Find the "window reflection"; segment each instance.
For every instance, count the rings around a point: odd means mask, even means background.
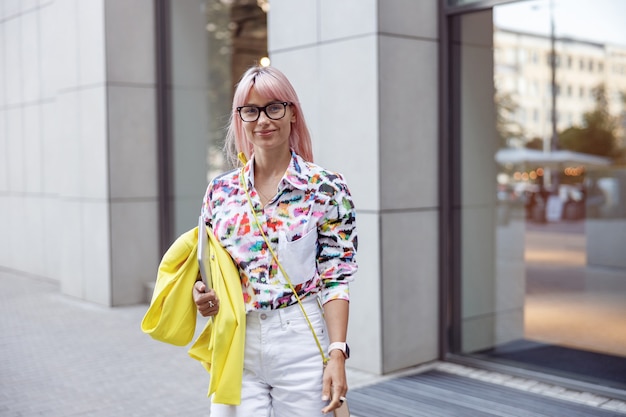
[[[251,66],[267,60],[267,14],[269,6],[268,0],[170,0],[166,2],[169,16],[168,38],[169,48],[169,63],[168,104],[170,120],[171,165],[170,216],[169,223],[173,224],[172,236],[178,236],[194,225],[198,215],[201,197],[209,181],[220,173],[229,169],[223,151],[225,131],[230,115],[234,85],[243,73]]]
[[[494,11],[494,80],[496,88],[497,129],[503,150],[498,161],[502,166],[499,185],[500,189],[508,189],[510,196],[525,199],[528,220],[539,222],[584,218],[586,194],[597,187],[597,178],[607,165],[613,167],[611,177],[626,159],[626,70],[626,36],[616,27],[615,36],[600,38],[584,33],[597,34],[589,20],[583,26],[573,26],[570,15],[585,16],[585,8],[592,6],[589,2],[579,1],[565,8],[556,0],[527,2],[497,7]],[[538,169],[543,167],[545,174],[534,179],[516,180],[513,174],[521,170],[527,176]],[[600,5],[594,3],[594,8],[605,6],[605,13],[617,12],[615,2],[604,2]],[[555,214],[547,212],[547,198],[558,194],[561,201],[554,199]],[[612,217],[626,216],[626,203],[622,210],[603,211],[605,215]],[[524,25],[519,22],[544,20],[544,25]],[[520,14],[527,15],[535,19],[520,19]],[[600,25],[606,25],[611,19],[602,19]],[[525,58],[543,56],[543,60]]]
[[[209,87],[208,92],[210,108],[216,110],[207,115],[211,121],[209,136],[208,166],[207,181],[227,168],[221,150],[224,139],[224,128],[228,121],[234,85],[240,77],[250,66],[261,63],[269,63],[267,48],[267,15],[270,3],[266,0],[206,0],[206,29],[208,40],[208,71]]]
[[[538,365],[528,352],[547,346],[597,352],[621,358],[626,357],[626,259],[624,248],[626,244],[626,35],[619,17],[626,15],[626,3],[611,1],[569,0],[519,1],[493,9],[493,64],[483,54],[491,45],[460,40],[462,104],[461,113],[462,175],[463,199],[461,207],[462,235],[463,351],[475,353]],[[494,103],[482,102],[483,112],[494,106],[496,183],[495,232],[492,237],[487,221],[492,208],[481,196],[481,183],[491,175],[473,145],[481,142],[489,146],[492,134],[483,125],[487,118],[474,105],[487,88],[484,73],[493,70]],[[490,11],[460,17],[464,33],[474,33],[484,26]],[[556,372],[578,372],[573,364],[565,363]],[[487,266],[480,265],[488,256],[493,242],[493,263]]]

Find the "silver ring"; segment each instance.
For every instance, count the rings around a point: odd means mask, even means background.
[[[346,400],[346,397],[342,396],[338,398],[340,399],[339,400],[342,405]]]
[[[209,307],[212,308],[214,307],[214,305],[213,301],[209,300]]]

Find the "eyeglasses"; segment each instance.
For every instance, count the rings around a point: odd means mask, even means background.
[[[254,122],[258,120],[262,110],[266,115],[269,119],[278,120],[284,117],[286,113],[286,107],[292,103],[286,102],[279,102],[277,103],[271,103],[267,105],[262,107],[256,106],[244,106],[236,107],[242,121],[247,122]]]

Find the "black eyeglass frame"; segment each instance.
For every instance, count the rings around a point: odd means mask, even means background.
[[[263,111],[269,119],[274,120],[279,120],[286,116],[286,110],[287,106],[293,104],[290,102],[284,102],[274,102],[270,103],[265,106],[249,106],[251,105],[241,106],[237,107],[236,109],[240,117],[243,122],[256,122],[259,118]],[[278,104],[282,104],[284,111],[283,116],[276,118],[271,117],[266,110],[268,106],[269,107]],[[246,107],[256,108],[258,110],[257,117],[253,120],[245,120],[241,114],[241,110]]]

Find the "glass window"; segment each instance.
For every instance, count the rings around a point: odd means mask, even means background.
[[[169,78],[167,96],[170,121],[169,139],[170,144],[170,220],[173,237],[177,236],[195,225],[200,211],[201,200],[208,183],[213,177],[229,168],[222,152],[226,127],[229,119],[234,85],[246,69],[267,59],[267,13],[269,6],[267,1],[243,0],[168,0],[167,5],[169,54],[168,59]]]
[[[461,106],[455,119],[461,170],[454,184],[460,184],[459,200],[454,207],[460,221],[459,264],[461,301],[460,324],[460,353],[579,378],[601,379],[606,385],[624,387],[623,375],[580,368],[581,361],[601,357],[608,364],[626,364],[626,166],[626,74],[607,74],[598,70],[624,64],[626,37],[621,16],[626,16],[626,3],[603,0],[534,0],[497,6],[491,10],[460,15],[453,18],[459,38],[453,40],[451,66],[457,73],[458,96],[452,99]],[[521,48],[530,56],[541,56],[548,65],[534,66],[519,60],[516,73],[507,72],[502,58],[518,54]],[[552,65],[549,58],[553,52],[567,58],[567,65]],[[537,96],[525,84],[537,82],[547,93]],[[569,71],[570,62],[584,71]]]

